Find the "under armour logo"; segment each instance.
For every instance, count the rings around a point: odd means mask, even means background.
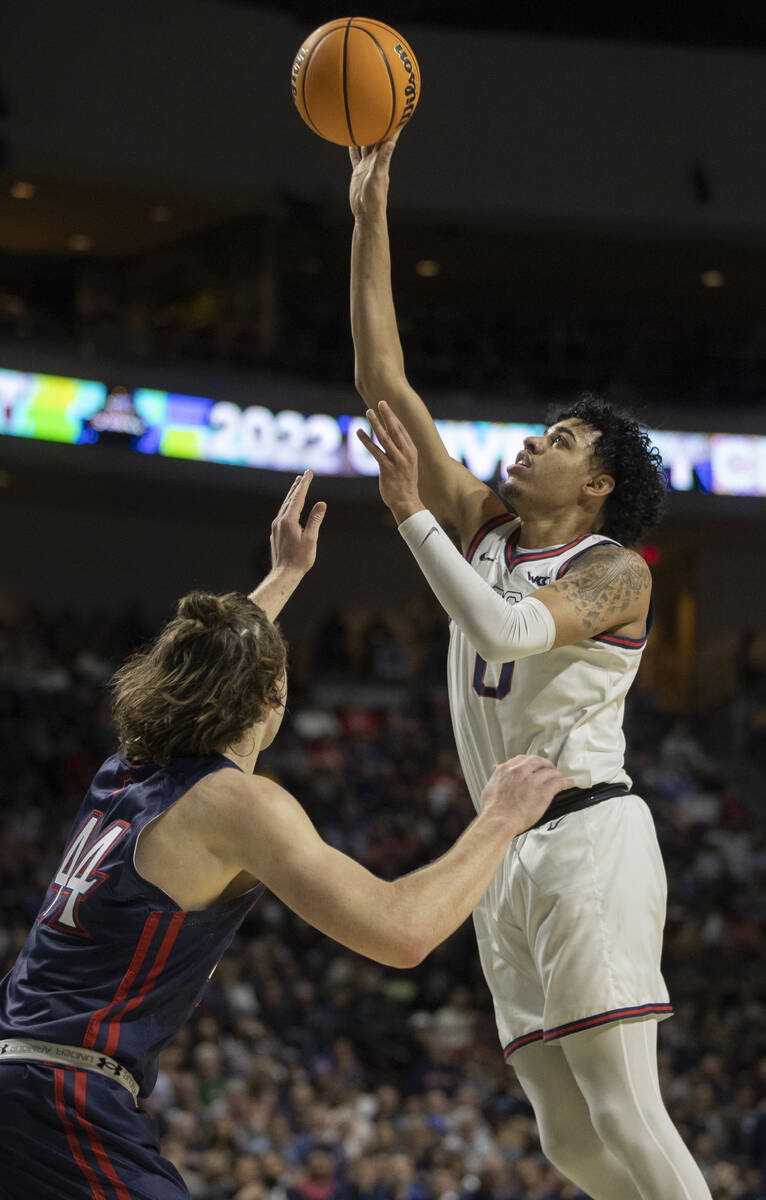
[[[98,1061],[99,1069],[111,1071],[116,1078],[122,1073],[122,1069],[121,1065],[102,1056]]]

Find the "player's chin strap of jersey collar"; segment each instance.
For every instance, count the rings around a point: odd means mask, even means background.
[[[35,1039],[12,1038],[0,1041],[0,1064],[12,1060],[35,1060],[54,1065],[59,1064],[98,1072],[104,1076],[115,1081],[128,1090],[137,1106],[139,1085],[130,1073],[114,1059],[99,1052],[79,1047],[46,1042]]]
[[[530,829],[535,829],[547,823],[568,814],[597,804],[614,797],[628,794],[630,789],[624,784],[598,784],[586,789],[571,788],[558,794],[551,803],[546,811]]]

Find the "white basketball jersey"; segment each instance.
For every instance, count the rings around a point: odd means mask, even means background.
[[[448,683],[453,726],[461,765],[474,804],[479,810],[481,793],[494,766],[520,753],[546,756],[581,789],[604,783],[632,783],[623,766],[625,741],[622,729],[625,697],[636,674],[651,622],[651,612],[645,636],[640,639],[603,635],[508,663],[488,663],[479,656],[460,629],[452,621],[448,662]],[[476,571],[509,603],[515,603],[553,581],[562,578],[574,560],[594,545],[612,542],[600,534],[586,534],[565,545],[527,552],[517,545],[521,532],[519,519],[502,514],[485,523],[472,540],[466,556]]]

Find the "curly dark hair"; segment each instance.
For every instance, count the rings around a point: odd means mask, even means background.
[[[283,702],[281,682],[285,668],[287,648],[279,628],[270,621],[263,610],[241,593],[218,595],[193,590],[178,602],[177,612],[148,647],[133,655],[116,671],[110,683],[113,717],[118,731],[120,755],[132,762],[165,765],[174,756],[211,754],[237,742],[252,725],[264,718],[268,709]]]
[[[578,419],[600,433],[594,444],[594,466],[608,472],[615,480],[615,487],[606,500],[602,511],[603,523],[599,531],[626,546],[635,545],[661,520],[667,493],[667,482],[660,452],[651,442],[647,434],[632,415],[614,409],[608,401],[593,393],[582,393],[574,403],[557,410],[549,416],[549,426],[565,419]]]

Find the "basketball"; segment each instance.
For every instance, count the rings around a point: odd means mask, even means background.
[[[420,69],[410,46],[395,30],[380,21],[359,17],[335,19],[316,29],[303,43],[295,56],[291,76],[291,90],[298,112],[310,129],[324,139],[340,145],[373,145],[388,138],[412,117],[420,95]]]

